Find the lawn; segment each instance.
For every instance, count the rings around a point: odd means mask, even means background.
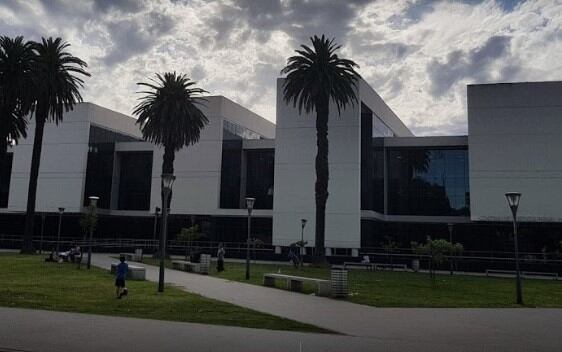
[[[163,294],[157,294],[157,284],[145,281],[127,281],[130,295],[119,300],[114,297],[114,278],[105,270],[93,268],[88,272],[83,265],[81,270],[70,264],[45,263],[42,256],[25,256],[9,254],[0,254],[0,306],[51,310],[165,320],[280,330],[312,332],[327,332],[326,330],[313,326],[259,312],[185,292],[169,285]]]
[[[428,274],[423,273],[379,271],[373,272],[361,270],[349,270],[349,288],[350,294],[349,301],[356,303],[379,307],[519,307],[515,302],[515,279],[503,278],[479,277],[459,275],[436,275],[435,280],[430,280]],[[285,274],[328,279],[330,274],[327,268],[306,267],[297,269],[286,265],[251,264],[251,277],[250,281],[245,281],[245,265],[241,263],[225,263],[225,271],[217,274],[215,266],[211,267],[210,275],[235,281],[246,282],[257,285],[262,285],[263,273],[280,272]],[[526,307],[553,307],[562,308],[562,281],[528,279],[523,281],[523,296]],[[305,293],[313,292],[312,287],[305,285]],[[149,259],[153,263],[157,262]]]

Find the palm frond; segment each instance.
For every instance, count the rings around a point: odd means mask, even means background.
[[[204,105],[206,99],[200,95],[208,92],[195,86],[196,82],[192,81],[185,75],[174,72],[163,73],[163,75],[157,73],[155,78],[150,78],[148,82],[140,82],[136,84],[149,89],[138,92],[142,95],[132,114],[138,116],[137,122],[140,126],[144,139],[153,143],[171,148],[176,151],[185,146],[191,145],[199,141],[201,130],[208,124],[208,120],[199,107]]]
[[[51,119],[57,123],[62,120],[64,112],[72,110],[75,105],[83,101],[80,90],[83,86],[84,82],[80,75],[89,77],[91,75],[84,69],[88,67],[84,61],[66,51],[70,44],[62,41],[60,37],[55,39],[51,38],[42,38],[41,43],[34,43],[33,48],[36,54],[36,58],[33,69],[34,86],[36,90],[35,93],[37,97],[38,118],[42,118]]]
[[[359,66],[351,60],[339,58],[336,52],[342,47],[335,43],[335,39],[329,39],[322,35],[322,37],[315,36],[311,38],[312,48],[302,44],[300,49],[294,51],[299,55],[289,57],[286,66],[280,73],[287,75],[283,88],[284,101],[298,108],[300,114],[303,110],[309,114],[322,102],[333,100],[336,105],[339,113],[349,105],[359,103],[356,94],[357,86],[360,76],[355,70]]]

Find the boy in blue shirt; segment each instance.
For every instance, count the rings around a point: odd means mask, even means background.
[[[116,295],[119,300],[122,296],[127,295],[127,290],[125,286],[125,281],[128,270],[128,265],[125,261],[125,257],[121,256],[120,259],[120,263],[117,265],[116,276],[115,284],[116,288]]]

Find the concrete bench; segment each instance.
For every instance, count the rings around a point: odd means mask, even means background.
[[[399,269],[405,271],[409,270],[408,269],[406,264],[398,264],[378,263],[374,263],[374,270],[382,270],[391,269],[389,270]]]
[[[343,267],[343,269],[351,268],[355,267],[360,268],[364,268],[368,270],[374,270],[375,266],[375,264],[374,263],[370,263],[352,262],[344,262]]]
[[[521,274],[522,277],[531,277],[540,278],[549,277],[554,280],[558,280],[558,273],[554,272],[540,272],[522,271]],[[516,271],[512,270],[506,270],[486,269],[486,276],[493,276],[506,277],[504,276],[512,277],[516,277]]]
[[[146,270],[144,267],[132,265],[128,265],[128,270],[126,279],[131,280],[145,280],[146,278]],[[117,266],[120,263],[112,263],[111,266],[110,271],[112,274],[116,274]]]
[[[142,262],[142,250],[139,254],[139,252],[135,253],[120,253],[120,257],[125,257],[126,261],[129,261]]]
[[[310,282],[316,284],[316,294],[319,296],[330,296],[331,292],[331,284],[330,280],[311,278],[280,274],[273,273],[269,273],[263,275],[263,285],[270,287],[275,287],[275,280],[282,280],[286,281],[287,285],[287,289],[291,291],[302,292],[304,282]]]
[[[188,272],[192,272],[207,275],[209,271],[210,266],[211,256],[207,254],[202,254],[200,258],[200,263],[193,263],[188,261],[180,260],[176,260],[172,261],[172,269]]]
[[[187,272],[194,272],[198,273],[200,270],[200,263],[194,263],[187,261],[179,260],[176,260],[172,261],[172,267],[173,269]]]

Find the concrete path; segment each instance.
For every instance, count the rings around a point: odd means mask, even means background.
[[[379,338],[357,337],[341,335],[312,334],[196,324],[116,317],[22,309],[0,308],[0,316],[3,322],[0,326],[0,351],[42,351],[46,352],[73,351],[128,351],[143,352],[166,351],[224,351],[237,352],[266,351],[279,352],[381,351],[427,352],[476,351],[560,351],[560,344],[534,343],[523,339],[520,335],[512,334],[509,340],[492,342],[476,339],[469,341],[468,337],[460,344],[452,339],[433,336],[429,342],[425,339],[413,340],[397,337]],[[552,335],[557,335],[557,329],[551,325],[550,330]]]
[[[480,350],[484,347],[488,347],[495,351],[504,350],[503,346],[511,346],[505,350],[538,351],[546,351],[559,350],[562,345],[562,337],[558,332],[562,327],[562,310],[558,309],[424,309],[402,308],[377,308],[326,298],[295,293],[283,290],[252,285],[206,276],[166,269],[166,282],[174,284],[188,291],[219,300],[275,315],[315,325],[352,336],[373,339],[391,344],[397,343],[447,346],[456,350]],[[116,260],[104,254],[97,254],[93,256],[93,264],[106,269]],[[138,263],[146,267],[148,280],[156,282],[158,278],[158,267]]]

